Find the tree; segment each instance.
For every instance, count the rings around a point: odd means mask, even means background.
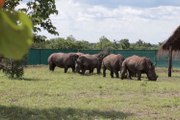
[[[54,14],[58,14],[58,11],[56,9],[55,0],[34,0],[34,2],[29,2],[27,3],[28,9],[25,9],[25,10],[27,14],[27,15],[31,17],[32,21],[34,27],[33,28],[34,32],[37,33],[41,31],[41,26],[44,30],[48,30],[46,31],[51,34],[58,35],[58,31],[57,33],[56,28],[52,23],[50,17],[50,15]]]
[[[56,8],[55,1],[56,0],[35,0],[27,2],[27,7],[25,8],[18,9],[18,11],[22,11],[31,18],[33,26],[34,38],[34,40],[35,44],[41,42],[46,39],[44,36],[38,35],[38,32],[40,32],[42,28],[43,29],[47,31],[47,32],[51,34],[58,35],[58,31],[57,33],[56,28],[52,23],[50,17],[50,15],[54,14],[58,14],[58,12]],[[9,11],[14,11],[17,6],[19,5],[21,0],[7,0],[5,1],[4,10]]]
[[[12,6],[8,9],[4,9],[4,10],[0,8],[0,34],[1,32],[0,41],[0,54],[4,56],[5,57],[17,59],[23,58],[21,57],[27,52],[29,47],[31,46],[33,36],[32,35],[32,25],[30,19],[26,15],[21,12],[17,12],[13,11],[13,8],[15,3],[16,5],[18,3],[14,2],[14,4],[8,4],[6,4],[6,8],[8,6]],[[10,77],[19,77],[17,78],[22,77],[22,76],[24,72],[22,65],[21,67],[21,62],[10,59],[5,59],[5,63],[7,63],[8,64],[4,67],[3,65],[3,71],[8,75],[10,75]]]
[[[158,49],[158,45],[153,44],[144,42],[143,40],[139,40],[135,43],[133,43],[130,45],[130,49],[141,50],[153,50]]]
[[[102,36],[101,38],[100,36],[99,42],[97,44],[98,48],[102,50],[105,49],[112,49],[113,48],[113,44],[109,39],[104,36]]]
[[[45,41],[49,43],[49,48],[58,49],[74,49],[78,50],[83,49],[93,49],[93,45],[92,45],[87,41],[81,40],[77,40],[71,35],[71,36],[66,37],[68,38],[58,38],[52,39],[48,41]]]
[[[79,40],[75,42],[75,49],[79,50],[88,49],[92,49],[92,47],[88,41],[80,40],[82,41]]]
[[[137,46],[143,46],[144,42],[144,40],[143,42],[140,38],[136,43]]]
[[[49,41],[47,41],[47,37],[42,35],[38,35],[34,36],[34,39],[36,39],[36,41],[34,41],[31,47],[32,48],[37,48],[35,49],[40,48],[48,48],[48,45],[47,45]]]
[[[22,58],[25,53],[27,53],[28,50],[32,43],[32,37],[33,39],[32,30],[32,24],[29,18],[25,14],[21,12],[9,11],[8,10],[6,11],[0,8],[0,34],[1,32],[0,39],[0,54],[4,56],[5,57],[11,58],[18,59]]]
[[[130,44],[128,39],[123,39],[119,41],[120,47],[122,49],[129,49],[130,45]]]
[[[14,11],[16,6],[20,4],[18,3],[23,0],[5,0],[5,5],[4,3],[3,9],[7,11]]]
[[[38,33],[39,32],[43,29],[47,31],[49,33],[54,35],[58,35],[60,34],[56,31],[56,27],[52,24],[51,18],[50,20],[50,15],[54,14],[58,14],[58,12],[56,8],[55,1],[56,0],[36,0],[28,2],[27,3],[27,8],[22,8],[17,10],[20,11],[22,11],[26,13],[31,19],[33,24],[34,40],[35,42],[40,40],[35,36],[39,36]],[[16,6],[18,6],[20,1],[23,1],[21,0],[6,0],[5,2],[4,9],[10,11],[14,11]]]
[[[58,31],[57,33],[56,28],[52,23],[50,17],[50,15],[54,14],[58,14],[58,11],[56,9],[55,0],[35,0],[27,2],[27,6],[26,8],[18,9],[17,11],[21,11],[23,12],[31,18],[33,28],[34,38],[33,48],[35,48],[42,45],[41,44],[41,43],[44,44],[44,42],[46,39],[46,37],[44,36],[38,35],[38,32],[40,32],[42,28],[51,34],[58,35]],[[17,13],[15,7],[16,8],[19,5],[21,0],[6,0],[3,9],[5,11],[9,11],[9,13]],[[22,37],[24,35],[19,35],[19,37]],[[26,50],[22,50],[26,52],[28,51]],[[9,17],[11,16],[12,18],[12,15],[9,15]],[[24,18],[23,20],[25,21]],[[14,36],[13,39],[15,38]],[[11,48],[13,48],[12,46]],[[15,21],[14,22],[15,24]]]
[[[49,16],[52,14],[58,14],[58,12],[55,5],[55,0],[45,0],[47,1],[41,0],[35,0],[32,2],[28,2],[27,4],[27,8],[19,9],[18,11],[20,12],[15,12],[15,7],[20,4],[18,3],[23,0],[13,0],[15,1],[10,0],[6,0],[3,11],[5,12],[0,11],[0,31],[2,35],[1,34],[0,41],[0,53],[6,57],[10,58],[14,58],[18,59],[22,57],[27,51],[32,42],[31,43],[32,37],[32,30],[33,30],[34,34],[34,41],[42,40],[43,37],[39,37],[37,34],[42,29],[46,30],[50,33],[58,36],[58,32],[56,31],[56,27],[54,27]],[[20,69],[21,65],[20,63],[19,65],[19,61],[15,61],[11,59],[7,61],[8,65],[6,65],[11,67],[6,67],[6,73],[11,74],[13,78],[14,76],[14,72],[13,74],[14,69],[18,71]],[[15,72],[15,73],[18,78],[20,74],[21,75],[23,69],[21,69],[17,76],[16,71]],[[31,25],[31,23],[29,19],[30,16],[32,23]],[[9,44],[9,41],[11,41],[12,44]],[[32,24],[33,24],[33,29],[32,28]],[[24,14],[22,13],[26,13],[26,15]],[[16,53],[16,51],[20,51]],[[28,15],[29,17],[25,16]],[[20,41],[22,42],[17,42]],[[6,44],[8,43],[9,45]]]

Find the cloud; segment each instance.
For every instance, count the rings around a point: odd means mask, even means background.
[[[179,6],[180,4],[179,0],[77,0],[83,3],[89,4],[92,5],[102,5],[106,7],[115,8],[113,7],[123,6],[138,7],[146,8],[149,7],[168,6],[166,5],[175,6]]]
[[[18,9],[27,8],[26,2],[20,2],[20,4],[15,8]]]
[[[180,18],[180,6],[171,6],[173,5],[163,6],[168,2],[164,2],[162,5],[159,3],[153,7],[135,7],[127,4],[125,5],[122,4],[115,7],[109,7],[104,5],[107,1],[103,3],[102,5],[100,1],[96,1],[100,3],[91,3],[84,0],[86,2],[82,2],[82,0],[57,0],[56,3],[57,8],[59,11],[59,15],[57,16],[52,15],[51,18],[53,23],[57,28],[58,32],[60,33],[60,37],[66,37],[72,35],[77,39],[83,40],[87,40],[90,42],[97,42],[101,36],[105,36],[111,40],[119,40],[125,38],[129,39],[131,42],[135,42],[140,39],[141,39],[147,42],[153,43],[157,43],[167,39],[176,28],[179,24]],[[49,38],[57,37],[51,35],[44,31],[41,34],[47,35],[48,39]],[[119,0],[111,0],[115,3]],[[146,0],[149,1],[151,0]]]

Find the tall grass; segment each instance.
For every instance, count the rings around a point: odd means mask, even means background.
[[[89,75],[88,74],[83,76],[76,73],[72,73],[70,69],[65,75],[62,69],[58,68],[53,72],[48,71],[48,66],[41,67],[29,67],[25,69],[25,74],[23,80],[11,80],[5,76],[0,71],[0,119],[7,120],[11,119],[30,120],[49,120],[58,119],[56,120],[65,119],[75,119],[79,120],[90,119],[128,119],[126,120],[135,119],[150,119],[148,120],[157,119],[167,120],[172,119],[180,119],[180,71],[178,70],[175,71],[172,78],[168,78],[165,69],[159,69],[157,70],[159,77],[156,82],[147,81],[145,74],[141,81],[133,80],[121,80],[117,78],[112,79],[108,73],[106,78],[103,78],[102,75],[93,74]]]

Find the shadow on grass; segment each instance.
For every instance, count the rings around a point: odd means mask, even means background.
[[[46,81],[50,79],[45,79],[33,78],[23,78],[20,80],[29,81]]]
[[[4,119],[15,120],[13,119],[24,120],[45,120],[43,119],[50,120],[77,120],[94,119],[124,119],[128,117],[134,115],[131,113],[127,113],[112,111],[108,111],[90,110],[86,110],[71,108],[60,108],[42,109],[34,109],[24,108],[16,106],[13,106],[9,107],[0,105],[0,118]]]
[[[96,73],[92,73],[86,72],[85,74],[77,73],[75,74],[78,74],[82,76],[102,76],[102,73],[98,74],[95,72]]]
[[[45,79],[33,78],[27,78],[21,77],[23,78],[9,78],[9,80],[13,80],[22,81],[20,80],[27,81],[34,81],[32,82],[39,81],[46,81],[50,79]]]

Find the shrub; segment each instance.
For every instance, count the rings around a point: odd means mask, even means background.
[[[13,78],[21,78],[22,77],[24,73],[23,60],[17,60],[19,61],[10,59],[6,59],[4,60],[5,66],[3,70],[3,71],[8,77]]]

